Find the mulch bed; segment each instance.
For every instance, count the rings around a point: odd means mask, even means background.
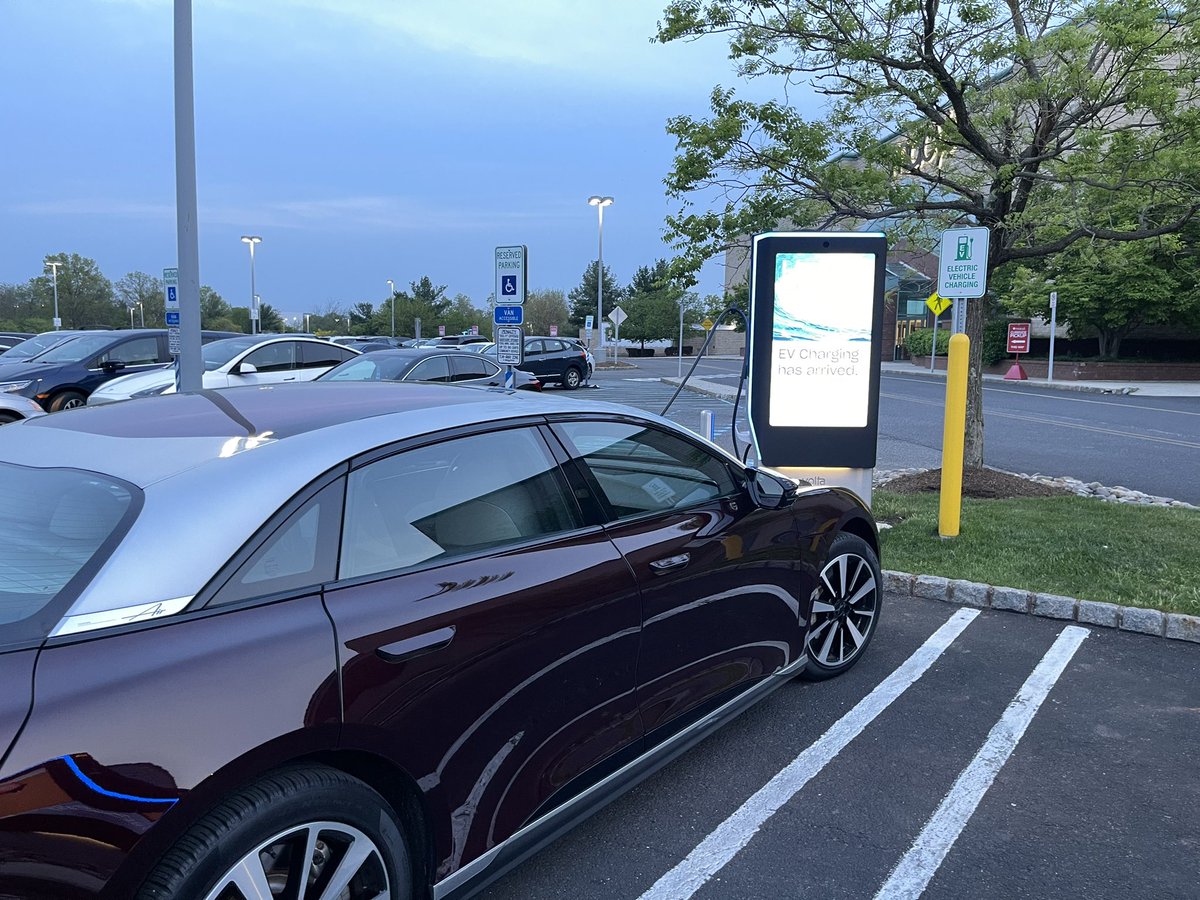
[[[992,499],[1060,496],[1073,493],[1067,489],[1035,482],[1021,477],[986,468],[967,468],[963,474],[963,496],[975,498]],[[918,473],[899,476],[880,485],[881,489],[896,493],[936,493],[940,491],[941,469],[937,468]]]

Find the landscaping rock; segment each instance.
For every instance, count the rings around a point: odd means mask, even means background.
[[[1028,612],[1030,603],[1030,592],[1004,587],[995,587],[992,589],[991,608],[1021,612]]]
[[[884,585],[885,592],[892,593],[897,593],[906,596],[911,596],[912,590],[913,577],[912,574],[888,570],[883,571]]]
[[[1200,617],[1181,614],[1167,614],[1166,637],[1173,639],[1200,643]]]
[[[963,580],[954,580],[951,584],[953,601],[961,604],[978,608],[987,608],[990,604],[990,598],[991,586],[986,584],[971,582]]]
[[[1082,624],[1090,624],[1103,627],[1118,627],[1120,618],[1119,614],[1121,608],[1115,604],[1100,602],[1081,600],[1078,606],[1078,621]]]
[[[1122,612],[1120,628],[1123,630],[1155,635],[1162,635],[1164,630],[1165,618],[1164,614],[1158,610],[1130,607],[1125,607]]]
[[[1060,619],[1075,620],[1077,601],[1073,598],[1039,593],[1033,595],[1032,614],[1039,616]]]
[[[913,596],[925,599],[942,600],[948,600],[948,593],[949,579],[939,576],[917,575],[913,583]]]

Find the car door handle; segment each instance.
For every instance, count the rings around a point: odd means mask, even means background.
[[[385,662],[395,664],[407,661],[433,651],[442,649],[449,645],[456,633],[456,626],[449,626],[376,648],[376,655]]]
[[[650,567],[655,573],[660,574],[686,566],[690,561],[690,554],[684,553],[651,562]]]

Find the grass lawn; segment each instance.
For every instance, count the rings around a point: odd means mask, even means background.
[[[1200,511],[1113,503],[1075,496],[987,500],[964,498],[959,537],[945,540],[938,537],[938,494],[898,494],[879,489],[873,492],[873,510],[878,520],[894,526],[881,531],[883,566],[891,570],[947,577],[1072,597],[1200,615]]]

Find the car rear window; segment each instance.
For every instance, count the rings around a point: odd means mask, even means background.
[[[3,487],[4,503],[0,507],[0,646],[37,641],[47,636],[70,603],[124,533],[140,505],[140,493],[132,486],[96,473],[71,469],[37,469],[0,462],[0,483]]]

